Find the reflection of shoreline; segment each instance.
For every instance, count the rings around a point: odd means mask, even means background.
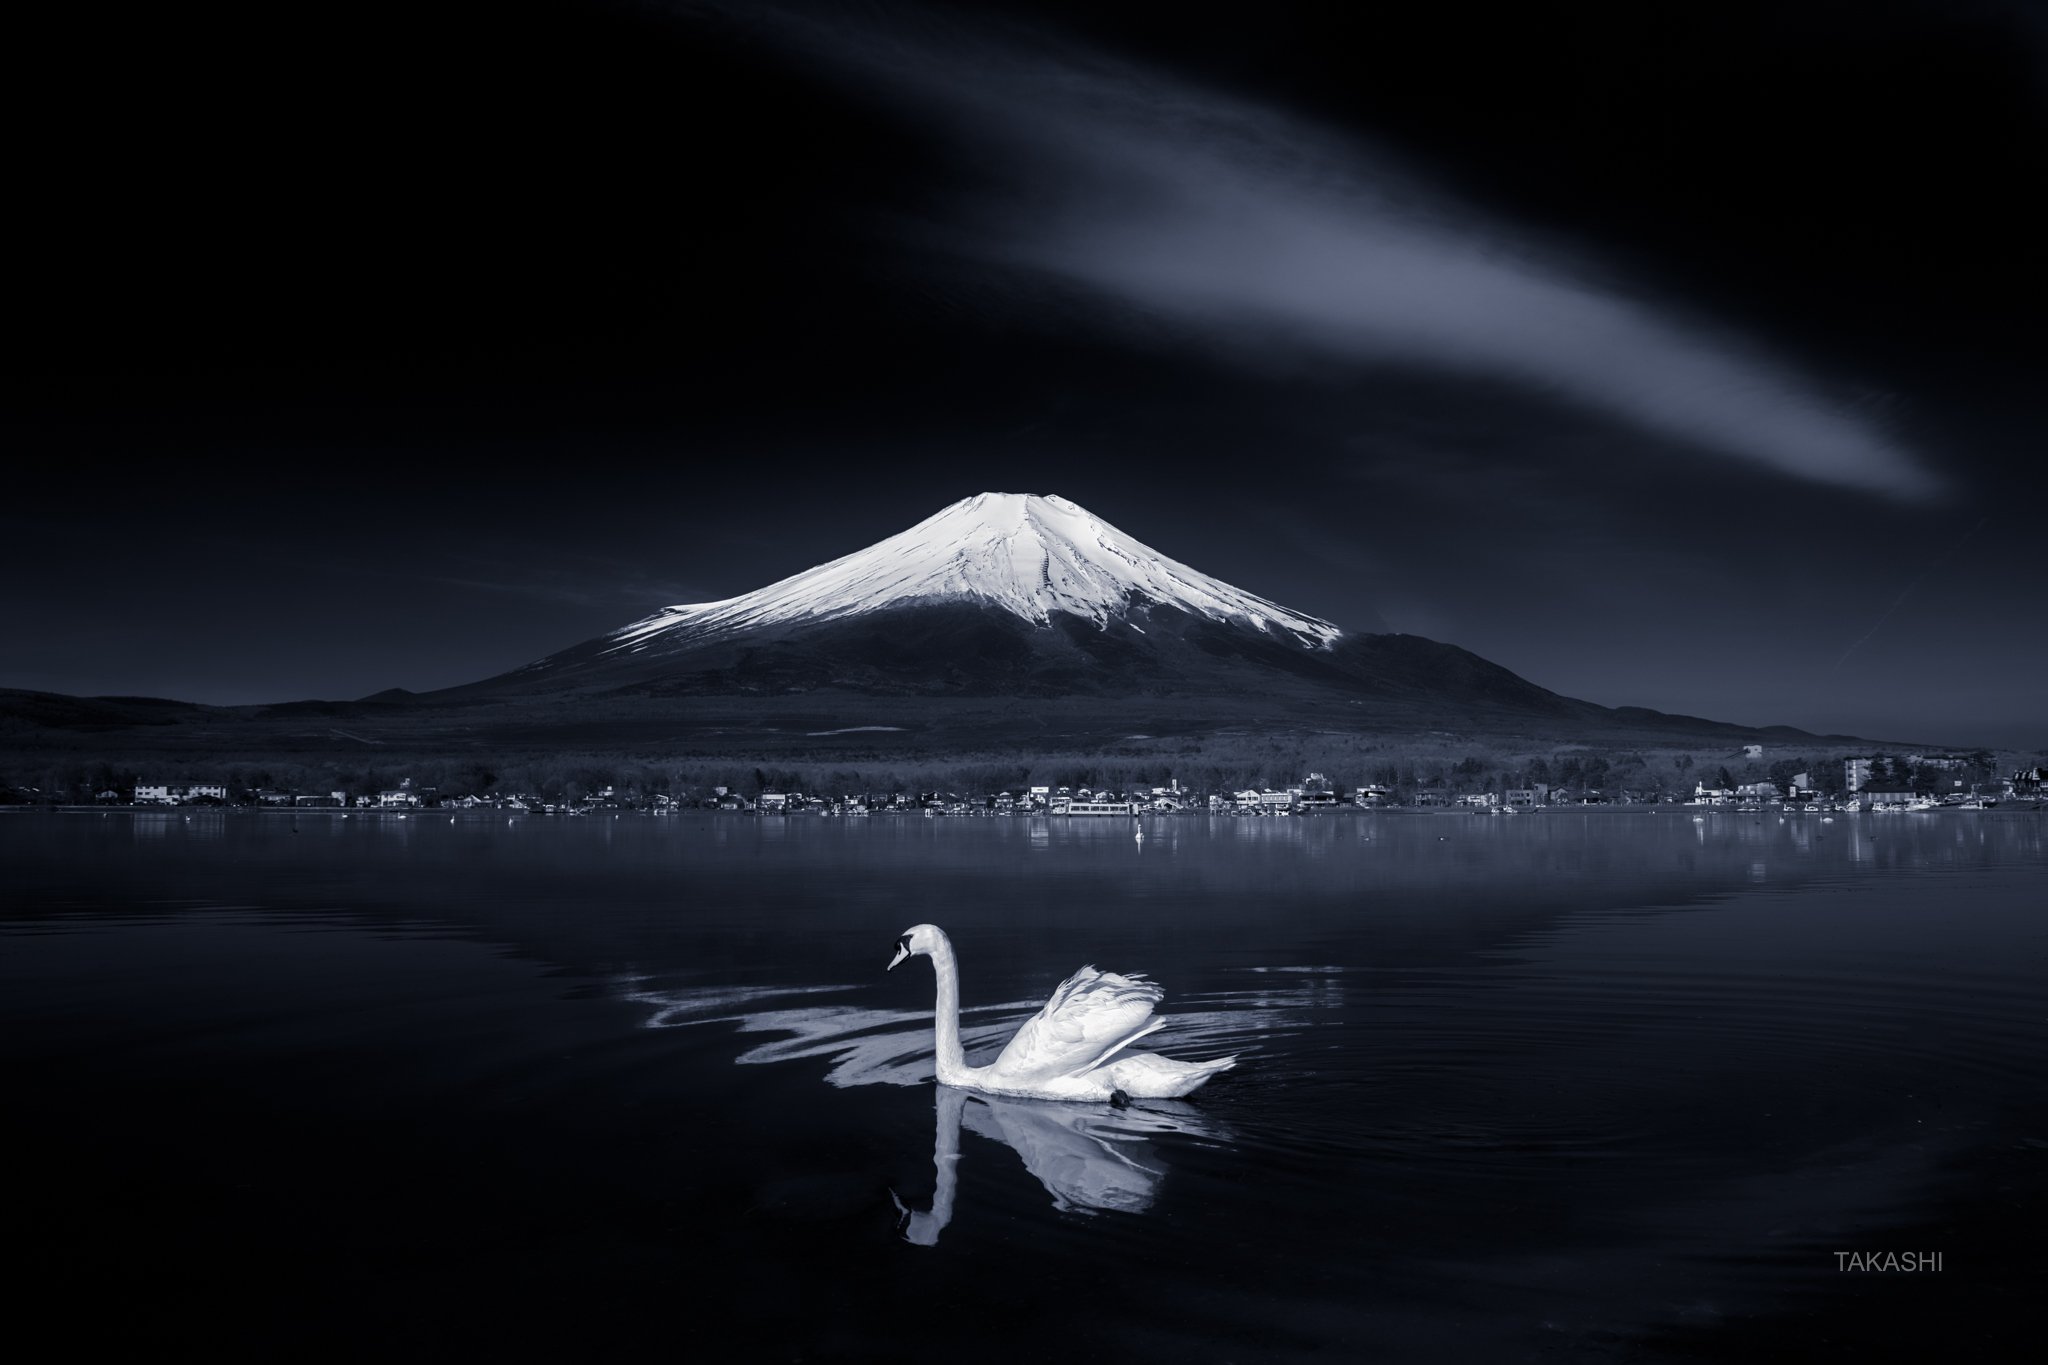
[[[1138,1213],[1149,1210],[1165,1172],[1147,1138],[1161,1132],[1177,1132],[1217,1139],[1219,1133],[1188,1106],[1170,1100],[1128,1110],[994,1096],[936,1085],[935,1186],[929,1211],[912,1211],[894,1196],[905,1241],[933,1247],[955,1214],[961,1127],[1012,1149],[1051,1196],[1056,1210],[1087,1214],[1103,1211]]]

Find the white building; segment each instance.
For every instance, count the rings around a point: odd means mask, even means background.
[[[1105,799],[1085,801],[1076,799],[1069,802],[1063,813],[1073,816],[1129,816],[1137,813],[1135,803]]]
[[[173,804],[183,797],[183,789],[160,784],[138,784],[135,789],[134,800],[135,804]]]

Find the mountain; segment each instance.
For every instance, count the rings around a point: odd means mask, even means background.
[[[674,606],[497,678],[423,697],[430,702],[523,695],[644,696],[784,695],[825,691],[886,696],[1128,697],[1133,695],[1259,698],[1306,693],[1367,697],[1423,694],[1497,707],[1570,715],[1577,706],[1457,648],[1410,636],[1357,634],[1241,589],[1168,557],[1063,497],[985,492],[963,500],[875,545],[732,599]]]
[[[667,701],[678,716],[704,711],[716,698],[753,699],[757,718],[800,704],[815,718],[852,699],[1013,699],[1020,703],[1064,702],[1059,715],[1102,714],[1101,730],[1181,731],[1267,721],[1373,729],[1706,730],[1733,735],[1740,728],[1644,711],[1614,710],[1555,694],[1459,647],[1411,635],[1353,632],[1226,583],[1150,547],[1064,497],[987,492],[965,499],[874,545],[735,598],[671,607],[498,677],[418,697],[422,705],[549,699],[594,707],[630,701]],[[1013,710],[1018,725],[1043,711]]]
[[[721,601],[674,606],[503,676],[450,692],[455,695],[632,689],[669,694],[790,692],[832,688],[891,694],[1111,694],[1133,687],[1207,690],[1199,660],[1176,656],[1175,642],[1199,637],[1209,649],[1254,654],[1283,669],[1315,664],[1344,638],[1340,628],[1232,586],[1166,556],[1059,496],[985,493],[963,500],[879,543],[747,594]]]

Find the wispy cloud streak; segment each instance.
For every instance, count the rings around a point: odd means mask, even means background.
[[[957,199],[931,244],[984,262],[1042,272],[1250,355],[1282,344],[1361,364],[1407,363],[1462,369],[1529,384],[1696,448],[1801,479],[1917,501],[1940,493],[1942,481],[1868,412],[1837,399],[1782,356],[1587,272],[1428,192],[1384,154],[1261,107],[1029,39],[1000,44],[962,32],[875,35],[787,19],[777,29],[819,59],[969,145],[983,186]]]

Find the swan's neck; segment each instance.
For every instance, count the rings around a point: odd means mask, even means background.
[[[931,954],[937,985],[935,1016],[935,1029],[937,1076],[941,1083],[960,1084],[969,1073],[961,1046],[959,1027],[959,985],[957,961],[949,940],[941,936],[938,945]]]

